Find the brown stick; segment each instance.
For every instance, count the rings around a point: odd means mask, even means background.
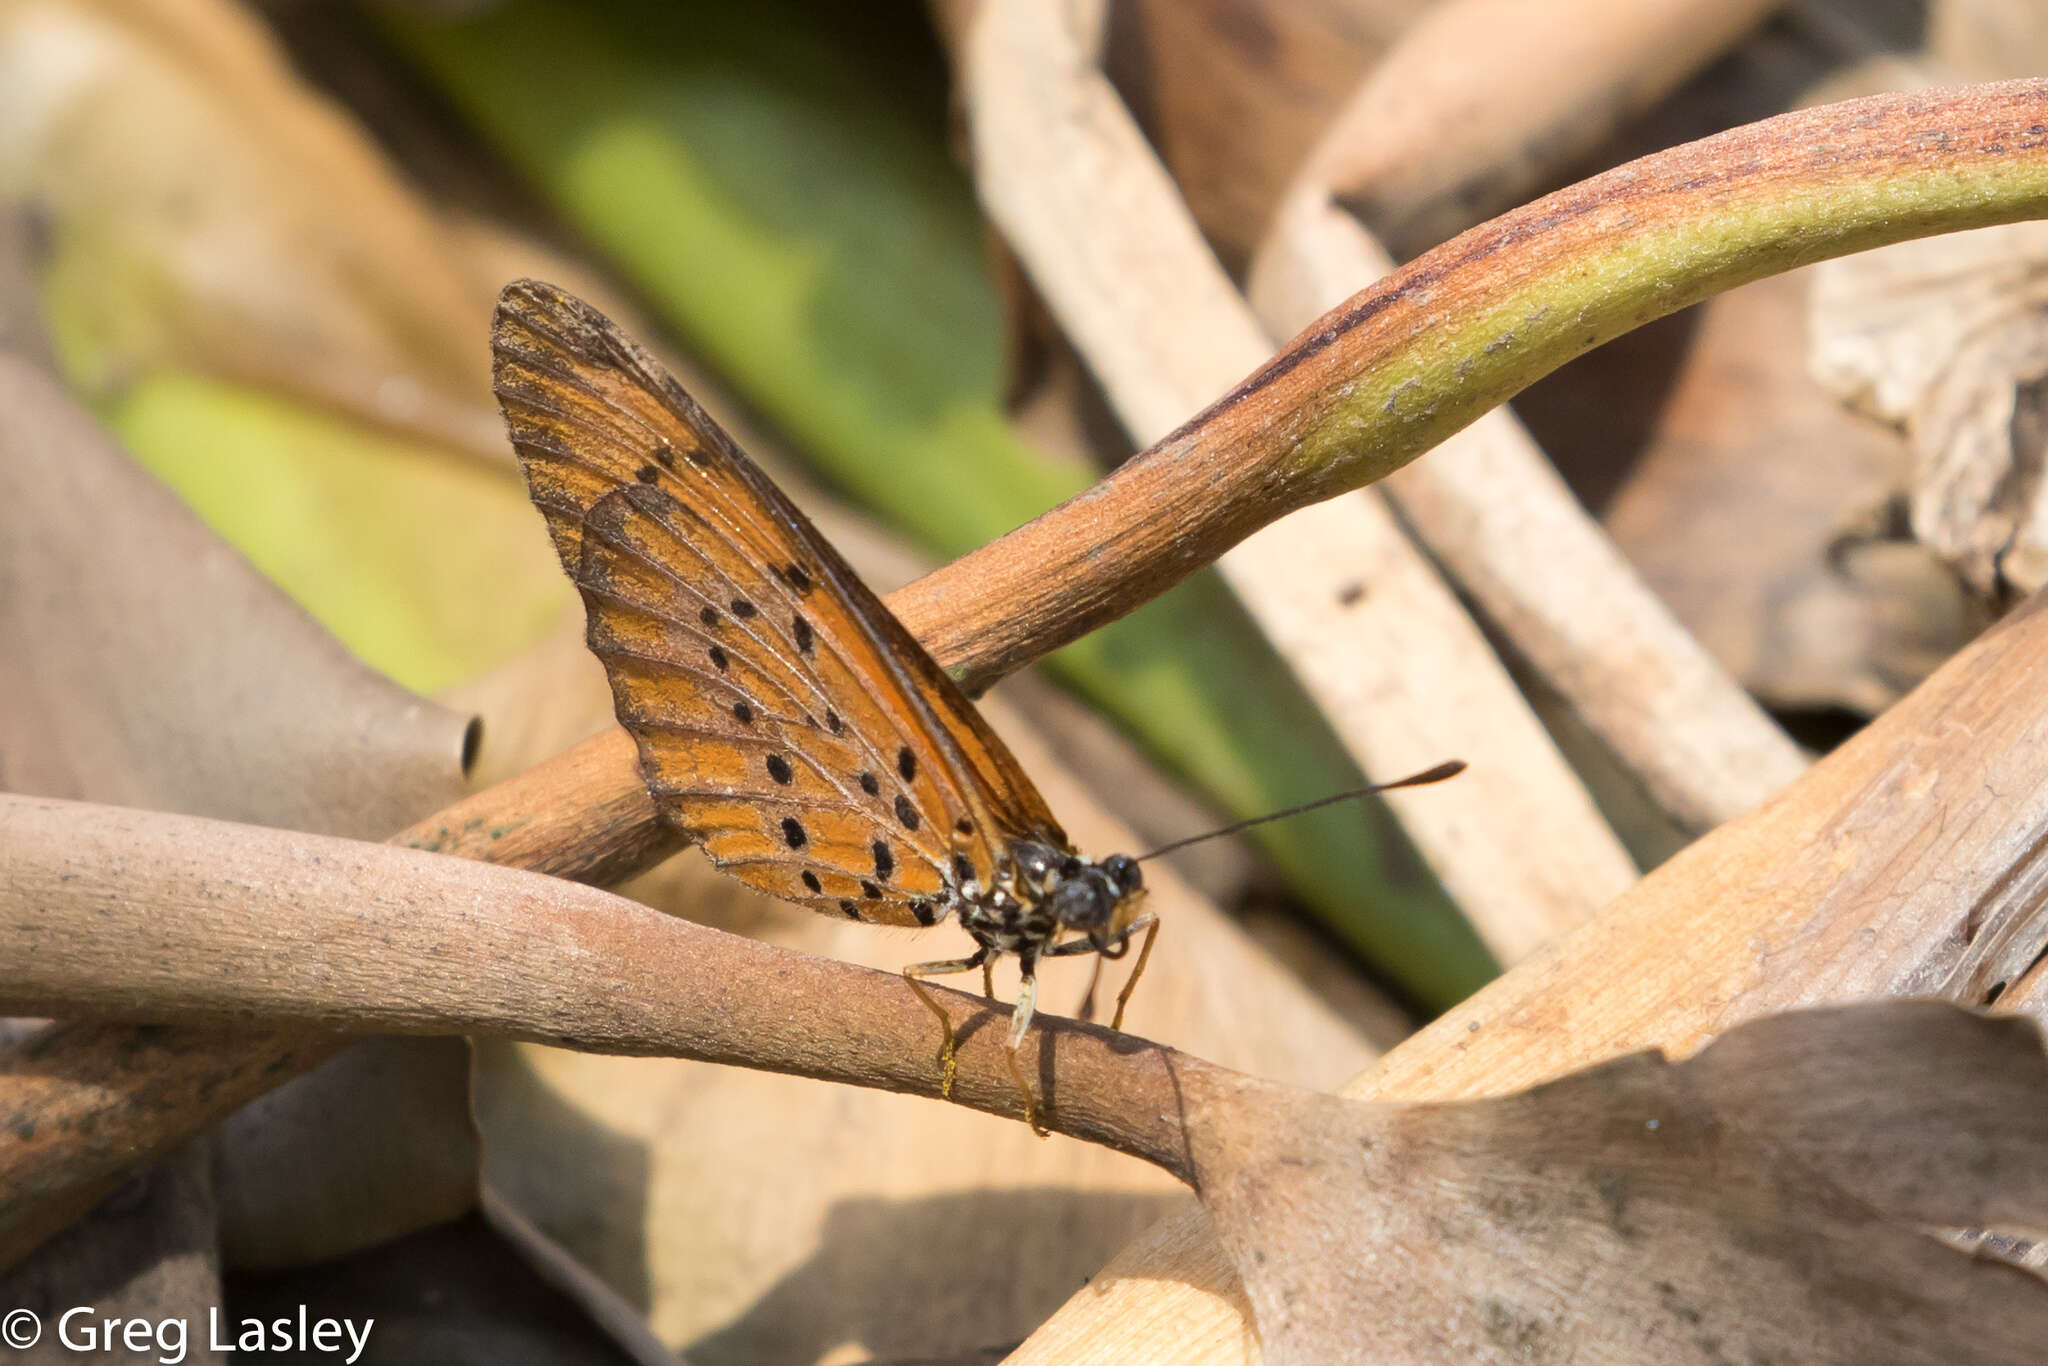
[[[570,881],[389,846],[128,808],[0,795],[0,821],[9,831],[8,881],[0,893],[0,1014],[65,1014],[206,1026],[243,1017],[336,1033],[488,1033],[598,1052],[686,1057],[928,1096],[941,1092],[938,1039],[928,1007],[899,975],[824,959],[715,930]],[[1177,1074],[1212,1066],[1105,1029],[1046,1017],[1016,1056],[1044,1089],[1043,1119],[1062,1132],[1145,1158],[1189,1180]],[[1008,1007],[932,985],[928,991],[953,1016],[960,1040],[953,1100],[993,1114],[1023,1115],[1006,1047]],[[17,1067],[48,1055],[20,1051]]]

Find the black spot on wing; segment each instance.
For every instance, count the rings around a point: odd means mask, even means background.
[[[858,782],[864,792],[871,797],[879,794],[879,785],[874,773],[863,770],[858,776]]]
[[[801,879],[808,890],[815,894],[823,892],[821,882],[813,871],[806,870],[801,873]]]
[[[781,829],[786,843],[790,849],[801,849],[808,841],[808,836],[801,823],[795,817],[786,817],[781,822]]]
[[[907,796],[899,794],[894,801],[894,813],[907,830],[915,831],[919,828],[920,819],[916,810]]]
[[[887,880],[892,874],[895,862],[893,853],[886,841],[876,840],[872,846],[872,851],[877,878]]]
[[[916,773],[916,763],[915,758],[910,749],[907,746],[900,748],[897,758],[897,768],[902,778],[907,782],[914,780]]]
[[[785,786],[790,785],[793,779],[793,771],[787,759],[780,754],[770,753],[765,760],[765,766],[772,779],[777,783]],[[783,827],[787,830],[791,822],[785,821]]]
[[[757,615],[757,609],[750,601],[742,597],[735,597],[729,605],[729,609],[734,617],[742,620],[751,618]]]

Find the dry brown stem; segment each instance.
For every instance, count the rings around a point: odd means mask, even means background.
[[[2013,1363],[2048,1326],[2048,1286],[1957,1251],[1920,1227],[2034,1227],[2048,1209],[2038,1111],[2048,1073],[2038,1033],[1918,1006],[1791,1017],[1738,1031],[1686,1066],[1637,1056],[1492,1104],[1401,1108],[1294,1091],[1121,1035],[1049,1019],[1025,1047],[1047,1118],[1065,1133],[1148,1159],[1197,1189],[1236,1252],[1274,1361],[1319,1363],[1356,1350],[1369,1316],[1379,1360],[1430,1363],[1448,1340],[1463,1361],[1518,1361],[1514,1342],[1497,1340],[1497,1304],[1575,1347],[1575,1361],[1628,1362],[1673,1324],[1714,1316],[1714,1337],[1775,1360]],[[199,1022],[254,1016],[332,1030],[501,1034],[605,1053],[662,1053],[931,1096],[939,1090],[930,1021],[902,978],[723,934],[571,882],[409,850],[118,807],[0,796],[0,815],[16,835],[0,912],[0,1008]],[[953,1098],[998,1115],[1021,1110],[1006,1065],[1002,1008],[948,992],[967,1032]]]
[[[900,976],[801,954],[707,928],[571,881],[398,848],[140,810],[0,795],[9,848],[0,922],[0,1014],[114,1017],[203,1027],[252,1018],[326,1032],[500,1034],[598,1052],[667,1054],[935,1096],[941,1087],[932,1015]],[[1028,1036],[1021,1061],[1044,1089],[1044,1120],[1061,1131],[1143,1157],[1190,1181],[1178,1094],[1181,1075],[1214,1066],[1098,1027],[1049,1018]],[[1004,1060],[1007,1007],[934,988],[955,1015],[961,1038],[953,1100],[974,1108],[1020,1118],[1023,1104]],[[0,1189],[22,1190],[22,1172],[0,1166]]]
[[[904,591],[892,604],[909,627],[974,688],[1133,609],[1281,515],[1387,475],[1566,360],[1653,318],[1750,279],[1895,240],[2034,216],[2048,208],[2048,121],[2048,81],[2022,81],[1876,97],[1789,113],[1632,162],[1483,224],[1365,289],[1295,340],[1255,375],[1089,491]]]
[[[1918,1226],[2031,1226],[2048,1207],[2037,1112],[2048,1069],[2037,1033],[1921,1006],[1779,1019],[1736,1034],[1679,1068],[1638,1056],[1499,1103],[1401,1108],[1294,1091],[1109,1031],[1048,1019],[1024,1049],[1054,1128],[1155,1162],[1199,1190],[1235,1249],[1275,1362],[1316,1363],[1357,1348],[1364,1319],[1386,1305],[1374,1348],[1387,1362],[1431,1362],[1446,1339],[1474,1362],[1520,1359],[1494,1332],[1502,1302],[1592,1362],[1626,1362],[1673,1323],[1714,1314],[1717,1338],[1778,1360],[1928,1362],[1968,1324],[1972,1362],[2007,1364],[2048,1325],[2048,1287],[1955,1250]],[[14,835],[0,912],[0,1008],[200,1023],[252,1016],[334,1031],[498,1034],[601,1052],[669,1054],[930,1096],[939,1089],[927,1011],[900,978],[712,931],[575,883],[410,850],[139,810],[5,796],[0,813]],[[966,1029],[954,1099],[999,1115],[1021,1110],[1005,1061],[1003,1008],[947,992]],[[1935,1286],[1924,1302],[1898,1290]],[[1600,1182],[1625,1182],[1619,1202]]]

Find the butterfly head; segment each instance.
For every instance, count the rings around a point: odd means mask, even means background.
[[[1124,932],[1136,917],[1144,895],[1142,875],[1135,859],[1118,853],[1096,863],[1047,844],[1019,841],[1012,846],[1018,889],[1051,914],[1060,931],[1080,931],[1104,956],[1120,957],[1129,942]]]

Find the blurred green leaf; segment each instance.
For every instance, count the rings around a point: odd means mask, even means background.
[[[792,435],[836,482],[949,556],[982,544],[1082,488],[1084,476],[1033,451],[1012,430],[1001,408],[1002,332],[972,193],[943,147],[943,92],[928,38],[902,27],[909,7],[844,13],[789,3],[578,6],[557,0],[511,0],[468,19],[429,19],[417,8],[388,15],[392,30],[484,131],[756,406]],[[1218,582],[1204,574],[1140,612],[1049,658],[1050,667],[1233,813],[1248,816],[1363,782],[1329,729]],[[1493,969],[1477,939],[1385,818],[1338,807],[1256,832],[1292,884],[1343,934],[1427,1002],[1443,1005],[1469,994]]]
[[[519,483],[501,472],[263,392],[187,373],[160,371],[124,389],[102,412],[124,443],[202,517],[365,661],[415,691],[430,692],[470,677],[540,638],[568,607],[572,594]]]

